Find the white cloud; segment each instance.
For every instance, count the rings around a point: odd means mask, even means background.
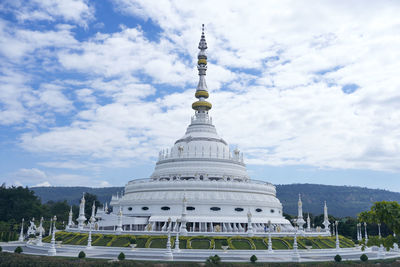
[[[211,113],[220,134],[230,143],[239,145],[247,157],[247,162],[254,164],[287,165],[299,164],[327,168],[350,168],[399,171],[400,161],[399,119],[400,81],[398,77],[400,49],[399,4],[359,3],[352,1],[313,2],[307,5],[296,1],[264,2],[203,1],[199,2],[114,0],[115,8],[124,14],[149,19],[162,29],[157,40],[149,40],[144,29],[123,27],[115,33],[99,33],[82,41],[75,39],[70,25],[59,24],[54,31],[23,30],[0,21],[1,36],[9,46],[1,45],[0,52],[10,62],[21,64],[27,59],[28,66],[39,64],[45,70],[80,74],[86,78],[42,83],[34,88],[28,85],[30,77],[15,71],[5,71],[0,80],[0,102],[5,106],[1,110],[0,123],[10,125],[27,121],[33,126],[57,113],[69,115],[70,122],[62,124],[49,124],[39,130],[25,132],[19,136],[23,148],[34,153],[55,154],[61,158],[42,162],[41,166],[58,169],[97,169],[100,163],[106,168],[110,166],[122,166],[154,159],[161,147],[169,146],[182,135],[192,113],[190,108],[197,79],[195,64],[201,22],[205,23],[209,57],[207,81],[213,106]],[[35,16],[51,19],[61,16],[67,21],[89,21],[82,16],[59,15],[55,12],[43,12]],[[341,87],[353,83],[359,87],[353,94],[345,94]],[[87,182],[89,178],[63,175],[58,178]],[[74,161],[75,157],[86,157],[84,164]],[[47,63],[42,65],[35,61],[40,55]]]
[[[40,183],[33,186],[34,187],[49,187],[52,185],[47,181]]]
[[[3,10],[8,10],[15,14],[18,20],[23,22],[28,21],[39,21],[44,20],[53,21],[60,18],[68,22],[72,22],[86,27],[88,22],[94,19],[94,10],[93,6],[88,4],[88,1],[84,0],[32,0],[28,1],[16,0],[6,0],[3,4]]]

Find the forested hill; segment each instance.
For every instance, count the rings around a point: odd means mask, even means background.
[[[372,189],[358,187],[342,186],[335,186],[312,184],[291,184],[287,185],[276,185],[277,195],[283,205],[285,213],[297,215],[297,208],[298,194],[302,194],[303,206],[303,212],[309,212],[315,215],[323,214],[323,203],[326,199],[328,206],[329,214],[340,217],[351,216],[355,216],[362,211],[368,210],[374,202],[383,200],[390,201],[396,201],[400,202],[400,193],[392,192],[384,190]],[[62,200],[66,200],[71,204],[78,204],[83,192],[86,192],[97,195],[100,202],[110,201],[111,195],[122,191],[124,187],[91,188],[85,187],[34,187],[32,188],[36,195],[40,197],[43,203],[51,200],[55,201]]]
[[[276,185],[277,192],[277,196],[281,201],[283,205],[285,213],[297,215],[297,210],[298,194],[300,193],[302,197],[303,207],[303,212],[309,212],[315,215],[322,214],[323,212],[323,204],[326,199],[327,202],[329,214],[340,217],[351,216],[353,217],[362,211],[369,210],[373,203],[377,201],[395,201],[400,202],[400,193],[377,189],[371,189],[359,187],[347,186],[337,186],[314,184],[290,184],[288,185]]]

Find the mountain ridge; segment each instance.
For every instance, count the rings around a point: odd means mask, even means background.
[[[329,214],[339,217],[344,217],[349,216],[354,217],[359,213],[369,209],[374,202],[383,200],[400,202],[400,192],[394,192],[382,189],[372,189],[364,187],[352,186],[340,186],[316,184],[276,184],[277,197],[282,203],[284,212],[293,215],[297,215],[297,209],[298,195],[301,194],[303,205],[303,212],[318,215],[323,213],[324,200],[327,202]],[[125,187],[107,187],[101,188],[79,187],[33,187],[29,189],[34,191],[36,195],[40,197],[42,202],[45,203],[50,200],[55,201],[61,201],[66,200],[70,204],[78,204],[83,192],[85,192],[97,195],[100,202],[104,203],[110,201],[112,195],[122,191]]]

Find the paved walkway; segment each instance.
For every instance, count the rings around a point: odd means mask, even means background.
[[[166,260],[204,262],[208,257],[216,254],[220,256],[222,261],[227,262],[249,262],[250,255],[256,255],[259,262],[304,262],[327,261],[333,261],[335,255],[340,254],[343,260],[359,260],[362,254],[366,254],[370,260],[394,258],[400,257],[400,252],[390,251],[381,256],[377,249],[368,248],[364,251],[358,248],[344,248],[339,250],[333,249],[298,250],[298,255],[294,255],[293,250],[275,250],[271,253],[266,250],[228,250],[226,251],[220,250],[183,249],[178,252],[172,251],[172,255],[167,253],[167,249],[150,249],[140,248],[136,249],[126,248],[104,247],[93,247],[89,249],[84,246],[68,245],[56,246],[57,256],[77,257],[80,251],[85,251],[86,257],[93,258],[116,259],[120,252],[124,252],[126,259],[137,260],[154,260],[159,261]],[[48,255],[48,252],[50,244],[44,242],[42,247],[31,243],[21,242],[11,242],[7,243],[0,243],[4,251],[9,252],[13,252],[17,246],[22,246],[24,254],[41,255]]]

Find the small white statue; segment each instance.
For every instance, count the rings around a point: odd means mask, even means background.
[[[28,229],[27,234],[28,236],[32,235],[36,235],[37,229],[37,228],[34,222],[35,222],[35,220],[33,217],[31,222],[30,220],[30,225]]]

